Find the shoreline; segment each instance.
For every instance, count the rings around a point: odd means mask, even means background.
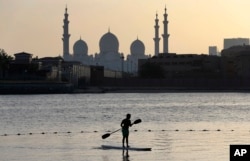
[[[220,87],[201,87],[203,86],[196,87],[176,86],[172,87],[162,86],[149,86],[151,87],[143,86],[139,87],[131,86],[89,86],[82,88],[74,88],[73,84],[68,83],[56,82],[10,82],[6,83],[0,82],[0,95],[11,94],[77,94],[81,94],[101,93],[99,94],[106,93],[181,93],[204,92],[241,92],[246,93],[250,92],[250,87],[226,87],[228,86]]]
[[[73,93],[74,89],[73,85],[68,83],[56,82],[1,82],[0,85],[0,93],[1,95],[8,94],[52,94],[69,93]]]
[[[250,92],[250,89],[245,89],[247,88],[241,89],[243,88],[235,89],[225,88],[221,89],[217,89],[201,88],[197,88],[179,87],[137,87],[139,88],[131,87],[89,87],[85,89],[80,89],[74,90],[73,94],[74,93],[182,93],[205,92],[212,92],[210,93],[217,92],[246,92],[246,93]]]

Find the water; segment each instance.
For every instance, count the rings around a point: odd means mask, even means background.
[[[39,95],[4,95],[0,96],[0,160],[7,161],[15,161],[19,160],[32,161],[67,161],[71,160],[78,161],[115,161],[119,160],[144,161],[158,161],[162,160],[175,161],[222,161],[229,160],[229,144],[250,144],[249,138],[250,130],[249,124],[250,120],[250,94],[246,93],[137,93],[111,93],[109,94],[83,94]],[[134,125],[130,130],[130,145],[137,147],[151,147],[153,151],[149,152],[128,151],[129,158],[121,150],[104,150],[100,149],[100,145],[121,145],[121,133],[118,132],[103,140],[101,136],[109,131],[114,131],[120,128],[120,123],[127,113],[132,113],[131,120],[142,119],[142,123]]]

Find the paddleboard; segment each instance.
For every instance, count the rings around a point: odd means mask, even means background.
[[[101,149],[108,150],[114,149],[119,150],[127,150],[142,151],[151,151],[151,148],[146,148],[132,147],[127,147],[117,146],[105,145],[100,146],[103,148]]]

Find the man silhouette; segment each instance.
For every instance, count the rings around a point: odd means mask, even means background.
[[[124,144],[126,138],[126,144],[128,148],[129,146],[128,141],[129,143],[128,139],[129,135],[129,127],[133,126],[132,125],[130,119],[131,115],[129,114],[127,114],[125,119],[123,119],[121,123],[122,131],[123,138],[122,141],[123,147],[125,147]]]

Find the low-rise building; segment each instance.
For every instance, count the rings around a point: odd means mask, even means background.
[[[234,46],[230,48],[222,50],[221,57],[222,55],[222,70],[224,77],[231,78],[250,78],[250,46],[248,45],[245,45],[241,46]]]
[[[192,77],[218,77],[220,70],[220,58],[216,56],[201,55],[193,54],[184,54],[166,53],[162,53],[164,54],[159,54],[159,56],[155,56],[149,59],[140,59],[138,69],[139,67],[139,71],[143,70],[143,64],[148,63],[152,63],[158,65],[162,67],[164,71],[164,77],[166,78],[187,77],[185,78]]]

